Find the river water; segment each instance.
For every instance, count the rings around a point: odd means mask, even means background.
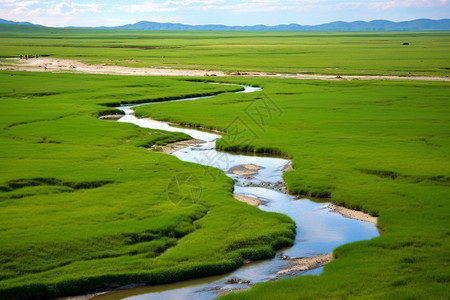
[[[318,203],[305,199],[299,199],[294,196],[281,192],[273,188],[283,186],[282,171],[290,162],[289,160],[272,157],[241,155],[226,153],[215,150],[215,140],[221,137],[217,134],[190,129],[171,126],[164,122],[135,118],[132,108],[136,106],[119,106],[126,114],[119,122],[132,123],[145,128],[159,129],[169,131],[183,132],[196,139],[205,141],[201,144],[182,149],[172,154],[181,160],[216,167],[235,180],[234,193],[257,198],[264,200],[266,203],[258,206],[261,210],[286,214],[296,222],[296,237],[293,247],[279,250],[275,258],[247,264],[229,274],[163,285],[141,287],[110,292],[96,297],[93,299],[132,299],[136,300],[151,299],[194,299],[207,300],[216,298],[222,291],[239,288],[248,288],[253,284],[283,277],[276,276],[277,271],[287,268],[289,261],[280,259],[284,255],[292,258],[301,257],[310,257],[330,253],[338,246],[360,240],[367,240],[378,236],[379,232],[374,224],[345,217],[333,211],[329,203]],[[248,164],[252,164],[262,167],[254,177],[242,177],[229,172],[230,168]],[[297,275],[317,275],[321,273],[323,266]],[[251,281],[247,283],[231,284],[227,282],[232,278]],[[257,88],[244,86],[244,93],[261,91]],[[201,99],[209,97],[201,97],[178,100],[176,101],[187,101]]]

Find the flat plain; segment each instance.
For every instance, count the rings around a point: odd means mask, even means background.
[[[48,55],[52,57],[76,59],[88,63],[142,67],[159,67],[210,70],[219,70],[232,72],[255,71],[290,73],[343,75],[348,74],[377,75],[409,75],[450,76],[449,32],[348,32],[313,32],[309,33],[287,32],[200,32],[89,30],[73,30],[0,24],[1,42],[0,57],[17,57],[21,54]]]
[[[226,131],[237,117],[248,130],[241,131],[238,139],[225,135],[217,144],[222,150],[278,154],[292,158],[294,170],[284,174],[288,189],[293,193],[320,198],[377,216],[382,235],[374,240],[354,243],[337,248],[333,254],[336,259],[325,267],[322,275],[300,277],[256,285],[248,292],[226,295],[226,299],[326,299],[359,298],[407,299],[446,298],[450,292],[449,240],[450,128],[449,82],[385,80],[298,80],[294,79],[153,77],[17,72],[11,70],[0,72],[1,122],[0,235],[0,298],[48,298],[81,293],[116,284],[139,283],[161,283],[228,272],[239,266],[244,260],[271,257],[275,249],[291,244],[294,236],[292,220],[284,216],[264,212],[232,198],[232,180],[221,174],[212,180],[203,168],[145,148],[185,139],[186,135],[141,129],[131,125],[96,119],[99,115],[113,113],[112,104],[222,93],[211,99],[144,106],[135,109],[138,115],[195,127],[199,126]],[[6,58],[26,54],[75,59],[85,62],[140,67],[185,68],[234,72],[258,71],[290,73],[450,76],[450,39],[447,32],[413,33],[274,33],[146,32],[69,30],[2,25],[0,35],[2,64],[11,64]],[[202,196],[197,202],[176,205],[167,199],[167,189],[174,174],[194,174],[202,183]],[[259,86],[264,92],[255,94],[232,94],[236,86],[212,85],[204,83],[210,80]],[[260,123],[250,111],[259,103],[266,103],[266,117]],[[206,248],[205,241],[215,241]]]

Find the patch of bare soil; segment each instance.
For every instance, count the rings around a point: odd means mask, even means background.
[[[258,206],[267,202],[262,200],[261,199],[247,196],[237,194],[233,194],[233,197],[238,200],[254,206]]]
[[[168,144],[164,146],[157,146],[155,145],[148,149],[150,150],[160,150],[164,153],[167,154],[171,154],[181,149],[197,145],[204,142],[204,141],[196,139],[191,139],[189,140],[181,141],[173,143]]]
[[[377,217],[374,217],[368,214],[363,212],[350,209],[341,206],[331,205],[330,206],[332,210],[337,212],[344,216],[354,219],[355,219],[368,222],[375,224],[377,224]]]
[[[251,178],[258,173],[259,170],[263,168],[262,167],[252,164],[248,164],[244,165],[240,165],[229,169],[229,173],[230,172],[236,175],[245,177],[250,178]]]
[[[235,293],[247,290],[249,289],[243,288],[224,288],[226,289],[222,289],[218,290],[217,295],[217,297],[221,297],[230,293]]]
[[[68,297],[64,298],[60,298],[57,300],[87,300],[107,293],[107,291],[103,292],[89,294],[77,296]]]
[[[405,76],[360,75],[331,75],[309,74],[290,74],[278,73],[256,72],[242,72],[228,73],[221,71],[160,68],[144,68],[117,66],[104,64],[98,65],[90,64],[90,65],[74,60],[51,58],[36,58],[25,60],[16,58],[12,58],[5,62],[0,62],[0,70],[30,71],[51,72],[75,72],[105,74],[128,75],[153,76],[227,76],[252,77],[279,78],[302,79],[339,80],[351,80],[355,79],[364,80],[372,80],[376,79],[389,80],[407,80],[430,81],[450,81],[450,77]]]
[[[377,75],[332,75],[310,74],[281,74],[283,73],[276,74],[272,74],[260,72],[252,72],[245,76],[258,77],[283,78],[296,79],[308,79],[331,80],[388,80],[403,80],[426,81],[450,81],[450,77],[420,76],[399,76]]]
[[[105,115],[98,117],[98,119],[109,120],[117,120],[123,117],[125,115],[121,114],[113,114],[111,115]]]
[[[293,168],[291,163],[287,164],[283,169],[283,173],[284,172],[290,171],[295,169]]]
[[[280,276],[285,275],[293,275],[302,272],[314,269],[324,265],[330,262],[333,258],[331,253],[326,254],[313,257],[299,258],[292,258],[289,264],[289,268],[281,270],[276,273]]]
[[[76,60],[49,58],[35,58],[27,60],[19,59],[9,59],[7,63],[0,63],[0,70],[34,71],[35,72],[75,72],[101,74],[130,75],[153,76],[205,76],[207,71],[201,70],[196,70],[161,68],[144,68],[132,67],[118,66],[103,64],[99,65],[91,64],[86,64]],[[215,76],[225,76],[226,74],[220,71],[208,71],[208,76],[212,76],[211,73]]]

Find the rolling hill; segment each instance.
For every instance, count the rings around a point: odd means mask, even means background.
[[[104,29],[141,30],[191,30],[214,31],[433,31],[450,30],[450,19],[435,20],[427,19],[418,19],[410,21],[395,22],[384,20],[376,20],[368,22],[362,21],[346,22],[340,21],[318,25],[285,24],[273,26],[260,25],[248,26],[229,26],[217,24],[199,25],[189,25],[177,23],[162,23],[146,21],[141,21],[137,23],[110,27],[69,27],[67,28]],[[43,26],[34,24],[27,22],[17,22],[0,19],[0,24],[13,24],[22,25]]]

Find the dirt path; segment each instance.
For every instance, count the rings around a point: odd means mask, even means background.
[[[28,71],[39,72],[76,72],[98,74],[127,75],[146,76],[227,76],[250,77],[275,78],[306,79],[337,80],[350,80],[354,79],[365,80],[372,80],[376,79],[389,80],[405,80],[428,81],[450,81],[450,77],[437,77],[415,76],[408,77],[404,76],[358,75],[331,75],[309,74],[290,74],[276,73],[254,72],[245,72],[229,73],[221,71],[190,70],[186,69],[156,68],[142,68],[118,66],[114,66],[105,64],[97,65],[88,65],[78,61],[74,60],[51,58],[37,58],[25,60],[15,59],[9,59],[5,62],[0,62],[0,70]]]
[[[0,70],[32,71],[35,72],[76,72],[96,74],[126,75],[147,76],[203,76],[206,74],[214,74],[217,76],[225,76],[225,73],[218,71],[211,72],[199,70],[191,70],[163,68],[142,68],[118,66],[114,66],[105,64],[97,65],[90,65],[74,60],[50,58],[37,58],[25,60],[15,59],[8,59],[8,63],[0,62]]]

